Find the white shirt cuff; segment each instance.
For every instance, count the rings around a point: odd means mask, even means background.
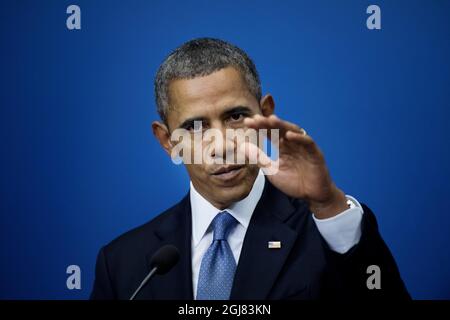
[[[331,249],[334,251],[342,254],[347,252],[351,248],[359,242],[361,235],[361,224],[363,212],[362,206],[360,204],[356,199],[346,194],[347,199],[351,200],[355,204],[355,208],[350,208],[333,217],[325,219],[317,219],[313,213],[313,218],[319,231]]]

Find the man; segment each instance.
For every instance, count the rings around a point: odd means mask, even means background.
[[[223,133],[228,129],[277,129],[279,133],[279,165],[276,173],[265,176],[262,163],[252,164],[248,160],[245,164],[184,163],[191,180],[189,193],[177,204],[146,224],[126,233],[101,249],[97,260],[95,281],[91,299],[128,299],[149,272],[149,259],[155,251],[166,244],[176,245],[180,252],[180,261],[167,275],[154,277],[135,299],[290,299],[409,298],[394,260],[378,232],[376,220],[369,208],[343,192],[333,183],[321,151],[306,131],[297,125],[280,119],[274,115],[274,98],[269,94],[262,96],[260,81],[255,65],[241,49],[218,39],[202,38],[187,42],[170,54],[158,70],[155,82],[156,104],[162,120],[152,123],[153,132],[165,151],[172,156],[175,145],[171,135],[176,130],[183,129],[193,134],[200,130],[216,129]],[[234,143],[226,145],[234,151],[242,150],[241,146]],[[221,153],[213,149],[209,155],[216,157]],[[245,155],[249,156],[250,148],[244,148]],[[369,271],[379,273],[371,278]]]

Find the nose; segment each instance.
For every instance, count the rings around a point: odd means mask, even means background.
[[[221,122],[216,124],[215,124],[208,129],[204,137],[204,140],[206,144],[206,149],[208,150],[206,155],[214,160],[230,163],[230,161],[234,162],[235,153],[237,148],[235,140],[232,135],[227,136],[227,130],[233,130],[224,126]]]

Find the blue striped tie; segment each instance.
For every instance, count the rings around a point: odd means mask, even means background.
[[[232,251],[227,241],[227,236],[237,223],[237,220],[226,211],[223,211],[216,215],[211,224],[213,231],[213,241],[212,243],[202,258],[197,289],[197,300],[228,300],[230,295],[236,268],[236,263],[234,259]]]

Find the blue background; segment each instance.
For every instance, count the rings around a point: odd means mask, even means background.
[[[254,60],[262,77],[263,91],[274,94],[279,116],[304,126],[323,149],[335,183],[349,194],[368,204],[377,215],[382,234],[397,260],[403,279],[414,298],[450,298],[450,211],[448,206],[450,169],[449,127],[450,89],[450,1],[301,1],[205,0],[173,1],[2,1],[0,5],[1,58],[0,169],[1,222],[0,243],[0,298],[78,299],[88,297],[92,286],[96,254],[100,247],[127,230],[147,221],[180,199],[188,191],[188,178],[183,168],[174,166],[151,135],[150,122],[157,118],[152,83],[157,67],[172,49],[189,39],[201,36],[219,37],[242,47]],[[82,30],[70,32],[66,27],[66,7],[74,3],[81,7]],[[67,290],[66,285],[66,266],[78,264],[82,271],[82,290]],[[382,13],[382,30],[368,30],[366,8],[371,4],[380,5]]]

